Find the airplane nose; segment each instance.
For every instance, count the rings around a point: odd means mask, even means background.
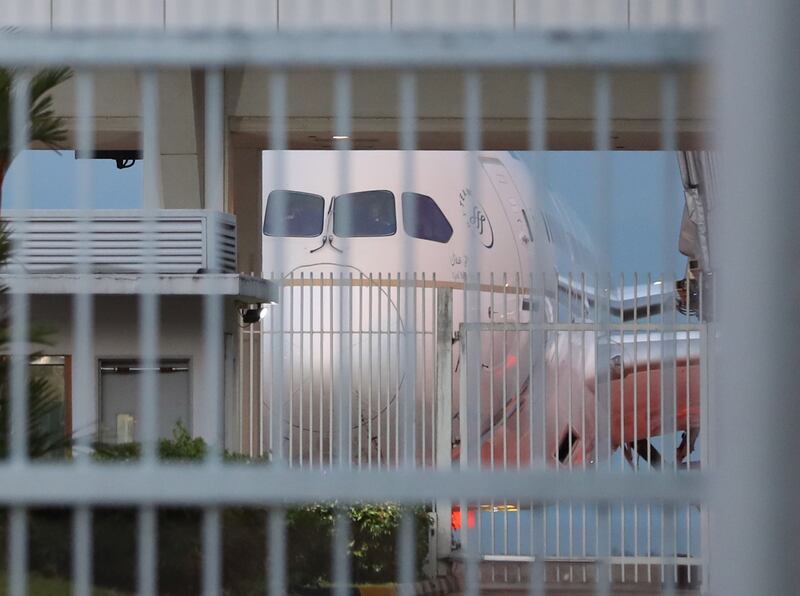
[[[299,268],[287,279],[280,308],[283,322],[282,344],[283,402],[284,429],[287,441],[296,442],[296,449],[326,452],[336,443],[339,411],[349,415],[349,428],[354,441],[360,431],[367,443],[384,440],[396,407],[396,397],[404,380],[401,342],[403,323],[397,308],[397,288],[370,278],[355,268],[331,265]],[[277,321],[267,316],[263,323],[267,369],[274,365],[269,354]],[[272,401],[270,377],[265,377],[265,399],[267,408]]]

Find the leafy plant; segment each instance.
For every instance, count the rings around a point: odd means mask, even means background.
[[[52,91],[55,87],[72,77],[72,70],[65,68],[38,70],[32,77],[30,83],[30,97],[28,115],[28,135],[31,142],[42,144],[51,149],[59,149],[68,136],[64,125],[64,119],[55,113]],[[0,68],[0,209],[2,205],[2,184],[9,167],[16,156],[11,138],[11,110],[14,85],[19,73],[14,69]]]
[[[358,504],[345,508],[351,524],[351,539],[349,546],[352,568],[352,578],[355,583],[379,583],[395,581],[398,576],[397,559],[397,538],[405,508],[391,503],[376,504]],[[331,568],[332,545],[337,507],[331,504],[315,504],[310,506],[290,509],[287,514],[287,521],[289,540],[290,584],[297,586],[319,586],[330,582],[332,577]],[[432,522],[423,506],[412,509],[415,521],[416,535],[415,571],[420,577],[423,564],[428,552],[428,538]]]
[[[334,529],[338,504],[318,503],[312,505],[288,508],[286,514],[288,582],[291,592],[300,593],[302,588],[316,588],[331,584]],[[383,583],[397,580],[397,536],[405,508],[394,504],[357,504],[344,509],[351,522],[351,541],[349,545],[353,581],[357,583]],[[267,512],[264,508],[230,507],[222,510],[223,591],[232,594],[265,594],[267,549]],[[158,582],[161,593],[176,595],[201,593],[202,589],[202,510],[191,507],[160,508],[158,515]],[[128,508],[103,508],[93,511],[94,585],[130,592],[136,589],[136,510]],[[71,562],[70,512],[65,509],[38,509],[30,512],[30,569],[43,577],[69,577]],[[176,425],[172,438],[160,441],[159,451],[162,457],[196,462],[205,456],[208,448],[202,438],[192,437],[184,426]],[[416,569],[419,576],[427,551],[431,521],[425,509],[421,507],[413,510],[416,522]],[[137,442],[118,445],[96,444],[95,457],[104,461],[129,461],[139,457],[141,447]]]
[[[61,411],[62,403],[53,387],[43,378],[31,378],[28,383],[27,399],[28,407],[28,453],[30,457],[37,458],[54,455],[63,455],[72,442],[72,438],[61,432],[55,432],[47,425],[53,414]],[[10,400],[10,359],[7,348],[9,334],[10,322],[5,312],[0,312],[0,459],[7,456],[10,436],[14,429],[10,428],[9,412]],[[6,264],[9,251],[8,233],[4,224],[0,221],[0,270]],[[30,339],[39,342],[43,340],[41,332],[35,332]],[[0,293],[4,292],[5,288],[0,287]]]
[[[158,441],[158,452],[160,459],[176,461],[196,461],[203,460],[209,451],[206,443],[201,437],[192,437],[187,428],[179,420],[172,430],[172,438],[163,438]],[[92,445],[94,458],[99,461],[128,461],[137,460],[141,454],[141,444],[137,442],[117,443],[107,443],[98,441]],[[226,450],[224,456],[227,461],[258,462],[239,454],[230,452]]]

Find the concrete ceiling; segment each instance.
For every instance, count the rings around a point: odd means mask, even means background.
[[[612,148],[626,150],[649,150],[661,147],[661,76],[654,72],[622,70],[611,73],[612,94],[610,123]],[[566,150],[592,149],[594,145],[594,72],[561,68],[547,73],[547,143],[549,149]],[[529,147],[529,73],[505,70],[482,73],[482,145],[488,149],[525,149]],[[399,146],[399,102],[397,74],[385,71],[355,71],[352,78],[353,147],[357,149],[393,149]],[[464,111],[463,74],[452,71],[425,71],[417,76],[418,147],[425,149],[463,149]],[[288,136],[290,148],[301,149],[331,148],[334,125],[333,75],[328,71],[300,71],[288,75]],[[107,149],[140,147],[140,87],[136,74],[129,71],[103,71],[96,75],[94,123],[98,147]],[[227,70],[225,76],[225,108],[230,143],[239,148],[268,149],[269,107],[268,75],[260,69]],[[709,132],[709,87],[707,74],[697,68],[677,71],[677,140],[680,148],[696,148],[704,145]],[[162,72],[161,117],[193,119],[202,104],[202,85],[187,86],[187,71]],[[74,81],[70,81],[56,91],[57,111],[64,116],[71,134],[75,129]]]

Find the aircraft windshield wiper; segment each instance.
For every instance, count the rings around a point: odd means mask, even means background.
[[[317,247],[309,250],[310,254],[316,252],[322,248],[328,241],[328,239],[327,235],[323,235],[321,244]]]
[[[342,250],[335,246],[334,247],[333,241],[333,237],[334,236],[330,235],[328,237],[328,242],[333,249],[341,253],[343,252]]]
[[[332,200],[327,212],[325,226],[326,234],[323,235],[322,239],[322,243],[317,247],[308,251],[311,253],[317,252],[319,250],[324,247],[326,243],[329,243],[332,248],[341,253],[344,251],[334,246],[333,241],[333,236],[330,232],[331,221],[331,217],[330,217],[333,206],[333,200]]]

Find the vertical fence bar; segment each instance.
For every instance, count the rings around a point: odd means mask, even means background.
[[[343,325],[341,336],[343,344],[342,351],[346,356],[347,369],[344,373],[345,393],[344,410],[346,429],[346,441],[347,467],[352,468],[354,464],[353,443],[353,394],[355,385],[353,381],[353,344],[352,340],[354,331],[353,318],[354,305],[353,300],[353,290],[354,280],[352,271],[341,275],[346,285],[342,286],[341,306]],[[360,420],[355,429],[360,430]]]
[[[395,408],[394,425],[394,439],[395,467],[400,469],[401,463],[401,458],[400,454],[401,446],[401,420],[404,420],[404,416],[401,412],[401,408],[400,373],[395,375],[394,393],[393,391]],[[398,321],[395,328],[395,358],[399,365],[400,370],[402,370],[404,354],[403,343],[403,335]],[[402,273],[397,271],[395,305],[398,313],[403,313],[405,309],[405,297],[402,291]]]
[[[453,463],[452,448],[452,437],[453,417],[452,410],[453,390],[452,386],[453,346],[453,292],[452,288],[438,287],[436,291],[436,352],[435,356],[436,366],[436,388],[435,392],[436,420],[435,467],[440,470],[451,470]],[[451,555],[451,525],[452,503],[446,500],[437,500],[436,505],[436,527],[435,525],[437,574],[442,576],[447,570],[446,561]]]
[[[483,342],[489,341],[489,384],[487,397],[489,413],[489,446],[490,456],[486,466],[492,471],[496,467],[494,453],[498,430],[495,423],[494,402],[495,388],[494,381],[495,361],[494,357],[495,345],[495,329],[488,327],[488,339],[484,339],[483,328],[479,329],[475,336],[483,352]],[[495,514],[496,502],[493,497],[486,505],[489,522],[489,544],[488,555],[497,555],[495,524]],[[483,544],[483,507],[480,503],[476,514],[477,540],[479,544]],[[495,308],[494,271],[489,271],[489,308],[492,313]],[[494,564],[490,564],[490,582],[496,582],[496,569]],[[483,410],[483,403],[478,402],[479,413]],[[479,459],[478,466],[484,468],[484,462]],[[507,520],[507,513],[503,510],[503,517]],[[503,553],[507,555],[507,548],[502,548]],[[507,541],[503,540],[503,546],[507,547]],[[506,458],[502,458],[504,464]],[[507,539],[507,534],[503,537]]]
[[[247,446],[247,452],[250,457],[254,456],[256,447],[255,442],[255,425],[254,418],[256,411],[254,400],[254,379],[255,375],[252,326],[240,331],[242,338],[242,347],[244,348],[246,343],[248,381],[247,386],[247,406],[248,416],[247,435],[248,439]],[[245,357],[245,352],[243,348],[241,358],[243,364]]]
[[[377,336],[377,369],[376,373],[377,381],[377,395],[376,422],[377,430],[376,434],[377,440],[376,456],[377,462],[376,464],[379,469],[386,454],[384,447],[383,430],[385,426],[382,413],[383,386],[384,368],[382,365],[384,349],[383,348],[383,307],[382,273],[378,273],[377,284],[378,284],[376,305],[377,309],[376,323],[377,327],[376,338]],[[388,357],[386,361],[391,361]]]
[[[223,154],[223,73],[215,70],[205,73],[205,203],[207,214],[207,231],[208,269],[212,272],[220,271],[221,254],[219,243],[220,232],[217,214],[222,210],[223,196],[222,164]],[[206,399],[211,415],[211,432],[212,440],[207,458],[207,464],[210,470],[221,464],[224,454],[224,411],[223,362],[223,297],[216,293],[205,295],[203,306],[204,368]],[[221,513],[218,507],[208,507],[203,511],[203,588],[205,596],[213,596],[221,592],[222,561],[221,550]]]
[[[27,349],[30,332],[30,298],[25,276],[19,276],[10,299],[11,328],[10,405],[11,412],[7,423],[14,432],[10,434],[10,460],[17,465],[24,465],[28,460],[28,409],[29,356]],[[26,152],[30,143],[28,107],[31,95],[31,75],[24,70],[15,75],[12,85],[11,112],[11,140],[12,154],[16,155],[17,181],[15,190],[23,207],[27,207],[29,203],[29,172]],[[28,222],[21,218],[14,231],[13,250],[18,254],[25,256]]]
[[[664,232],[662,240],[662,253],[665,260],[661,288],[661,308],[662,324],[665,328],[661,338],[661,391],[662,429],[664,450],[673,460],[673,471],[678,471],[676,434],[678,425],[677,414],[677,312],[674,301],[665,297],[672,295],[676,283],[669,256],[674,254],[674,239]],[[675,178],[673,157],[677,142],[676,122],[677,112],[677,77],[675,73],[667,72],[661,75],[661,145],[664,152],[662,168],[663,174],[662,218],[664,222],[677,220]],[[672,526],[676,519],[676,510],[668,507],[662,525],[662,542],[665,546],[661,556],[670,561],[674,561],[678,530]],[[662,568],[663,593],[673,595],[677,571],[677,567],[673,564]]]
[[[9,568],[8,583],[8,592],[10,596],[23,596],[27,594],[28,580],[28,512],[27,508],[16,506],[9,510],[8,515],[9,528],[8,561]]]
[[[349,173],[349,155],[352,145],[352,77],[349,71],[337,71],[334,76],[334,98],[335,124],[334,141],[338,154],[338,188],[340,194],[349,191],[350,184]],[[351,434],[352,426],[350,419],[352,396],[352,379],[351,354],[349,350],[340,349],[340,363],[338,367],[340,375],[338,391],[333,391],[331,398],[336,398],[335,415],[336,424],[331,423],[336,429],[337,441],[335,459],[333,453],[331,463],[335,460],[338,466],[350,466],[348,455],[352,443]],[[349,331],[349,316],[342,316],[339,323],[341,333],[340,338]],[[345,312],[351,311],[351,304],[344,304],[344,293],[340,285],[340,308]],[[335,331],[333,313],[331,309],[331,340]],[[331,370],[334,370],[333,343],[331,349]],[[344,264],[342,254],[337,252],[337,262]],[[333,304],[335,292],[331,283],[331,308]],[[351,217],[350,211],[343,211],[345,219]],[[344,223],[345,230],[350,228],[350,221]]]
[[[350,596],[351,592],[351,563],[349,553],[349,544],[351,540],[351,522],[348,513],[348,509],[337,509],[335,520],[333,542],[332,564],[333,574],[333,592],[334,596]]]
[[[139,507],[137,522],[137,594],[151,596],[157,594],[157,510],[152,504]]]
[[[651,424],[652,408],[651,394],[652,380],[651,358],[652,354],[652,334],[648,332],[646,343],[646,377],[647,381],[646,388],[646,419],[648,422],[646,430],[646,437],[647,445],[646,450],[648,463],[653,461]],[[648,557],[653,557],[652,514],[652,507],[651,503],[647,503],[646,513],[647,545],[647,553]],[[651,322],[652,294],[652,275],[648,272],[647,279],[647,304],[648,322]],[[652,571],[653,565],[647,564],[647,581],[652,583]]]
[[[5,421],[7,428],[3,430],[10,439],[10,461],[13,466],[26,466],[29,461],[28,432],[29,410],[29,356],[27,352],[30,333],[30,298],[25,276],[20,276],[10,300],[11,329],[10,396],[10,412]],[[18,175],[15,191],[22,206],[27,208],[30,199],[29,186],[29,173],[26,152],[30,143],[29,122],[29,109],[32,77],[26,70],[16,73],[11,84],[11,155],[16,156]],[[27,593],[28,551],[28,513],[26,507],[14,506],[8,510],[9,531],[8,536],[8,591],[11,596],[21,596]],[[27,236],[27,222],[22,217],[15,229],[11,242],[14,251],[22,255],[24,267]]]
[[[376,396],[379,400],[380,393],[380,389],[378,385],[377,397],[374,391],[375,375],[374,366],[374,359],[370,357],[368,363],[367,370],[368,386],[367,399],[367,437],[368,441],[367,469],[372,471],[373,465],[373,457],[377,458],[377,466],[381,465],[378,458],[379,450],[379,444],[375,445],[373,431],[373,401]],[[373,307],[374,303],[373,301],[376,290],[374,286],[373,273],[370,273],[368,279],[368,296],[367,300],[368,308],[367,323],[368,353],[371,355],[373,351],[377,348],[378,362],[380,362],[380,338],[378,335],[377,346],[374,346],[375,331],[373,325]],[[380,428],[380,421],[378,416],[376,427]],[[379,415],[380,408],[375,408]]]
[[[320,387],[319,391],[321,396],[322,390],[322,380],[320,375],[315,374],[318,368],[322,366],[322,340],[320,338],[319,363],[315,368],[314,334],[310,333],[309,367],[312,369],[312,376],[309,394],[309,431],[308,436],[309,446],[309,466],[313,468],[314,462],[314,449],[315,445],[314,436],[315,385],[314,378],[318,378]],[[310,326],[312,330],[315,328],[314,324],[316,309],[314,302],[315,295],[314,278],[314,272],[309,273],[309,286],[310,284],[309,300]],[[321,427],[322,416],[321,409],[321,400],[320,402],[320,411],[318,419],[318,423]],[[319,329],[322,329],[322,315],[320,306]],[[320,303],[323,289],[320,284]],[[322,465],[322,457],[320,452],[320,468]],[[321,437],[319,445],[321,446]]]
[[[276,328],[275,322],[281,314],[278,309],[269,309],[268,314],[271,322],[270,331],[264,330],[263,326],[250,325],[250,333],[254,339],[253,343],[257,351],[258,365],[256,379],[257,411],[258,415],[257,456],[270,459],[273,436],[271,423],[274,418],[270,417],[268,421],[266,417],[272,414],[266,403],[266,384],[264,379],[267,368],[268,358],[271,354],[266,348],[267,340],[274,338],[271,330]],[[278,283],[280,298],[279,302],[283,302],[284,289],[282,283]],[[271,271],[268,275],[272,283],[277,283],[275,271]]]
[[[416,389],[417,369],[416,322],[417,314],[415,297],[418,290],[413,278],[416,270],[414,247],[412,237],[407,235],[403,238],[402,259],[402,277],[405,278],[402,317],[404,331],[403,340],[402,371],[407,380],[403,383],[402,399],[398,396],[399,402],[402,406],[399,416],[403,432],[401,441],[403,466],[412,467],[416,461],[415,429],[416,425]],[[411,191],[414,187],[414,151],[416,147],[416,108],[417,80],[414,72],[404,72],[399,75],[400,95],[401,139],[401,148],[403,152],[402,171],[401,205],[403,222],[406,230],[415,228],[419,217],[417,203],[413,201],[407,204],[402,201],[402,193]],[[398,278],[399,285],[402,278]]]
[[[79,596],[87,596],[91,594],[92,578],[92,512],[90,508],[83,506],[74,508],[72,519],[73,543],[73,561],[74,595]]]
[[[207,237],[208,271],[215,273],[222,272],[220,237],[221,233],[218,215],[223,209],[223,153],[224,113],[223,100],[224,86],[223,73],[217,69],[205,73],[205,182],[204,186],[207,223]],[[220,461],[224,451],[224,398],[223,375],[223,297],[216,293],[210,293],[204,297],[203,331],[204,343],[204,365],[206,400],[210,407],[211,423],[210,434],[213,438],[210,447],[209,462]]]
[[[142,140],[144,160],[145,247],[143,252],[144,270],[139,308],[139,348],[141,353],[140,402],[142,466],[150,467],[157,463],[157,441],[158,385],[156,371],[158,352],[159,302],[155,261],[155,223],[156,211],[160,205],[160,159],[158,129],[158,108],[159,92],[157,71],[148,70],[141,73]],[[145,596],[155,594],[157,589],[157,516],[155,507],[149,505],[140,507],[138,517],[138,592]]]
[[[721,594],[788,594],[797,590],[797,562],[800,558],[800,534],[796,530],[797,508],[796,497],[800,479],[800,469],[779,455],[796,452],[796,425],[800,417],[800,401],[796,396],[796,369],[800,354],[797,331],[800,327],[800,315],[795,298],[800,291],[798,276],[786,271],[786,256],[795,264],[800,247],[796,224],[800,219],[800,171],[798,160],[800,82],[794,62],[800,50],[796,27],[800,19],[800,4],[790,0],[779,0],[755,9],[746,1],[727,2],[718,62],[721,72],[718,94],[721,126],[718,138],[722,152],[722,189],[711,222],[712,258],[716,260],[714,293],[716,310],[714,424],[715,481],[712,485],[712,591]],[[747,286],[768,291],[742,291],[742,272],[747,272]]]
[[[305,329],[306,313],[310,313],[306,306],[306,293],[307,289],[304,284],[305,278],[304,272],[301,272],[299,278],[299,288],[292,288],[291,299],[293,305],[296,298],[295,289],[299,295],[299,326],[298,335],[300,344],[298,365],[299,373],[299,390],[297,426],[297,448],[296,465],[301,468],[305,466],[304,454],[304,431],[306,422],[304,408],[306,396],[305,387],[306,380],[305,376],[306,346],[306,334]],[[289,466],[295,465],[290,457]],[[295,281],[294,273],[290,280]],[[292,321],[295,313],[291,313]]]
[[[417,290],[414,255],[410,237],[405,237],[403,249],[403,274],[398,276],[398,299],[400,295],[401,281],[405,277],[405,290],[403,300],[403,350],[398,378],[399,383],[401,370],[406,379],[403,385],[402,396],[398,394],[398,417],[402,430],[400,444],[402,451],[401,464],[404,469],[412,469],[416,463],[416,424],[417,348],[416,344]],[[413,151],[416,145],[416,76],[412,73],[405,73],[400,77],[402,136],[401,143],[403,150],[403,189],[412,189],[414,178]],[[415,519],[412,509],[407,508],[402,512],[398,537],[398,565],[400,588],[399,592],[403,596],[414,595],[415,563]],[[414,202],[408,212],[410,216],[412,230],[418,218],[417,206]],[[402,204],[404,223],[407,211]],[[398,323],[398,335],[402,332]]]
[[[239,403],[239,410],[241,418],[236,422],[239,429],[239,452],[243,454],[249,454],[249,450],[246,446],[247,444],[245,424],[248,419],[246,414],[247,410],[245,406],[245,386],[244,379],[245,371],[244,364],[245,346],[244,339],[245,333],[241,326],[237,331],[236,335],[237,359],[236,357],[237,370],[236,377],[237,385],[236,389],[237,393],[237,399]]]
[[[73,381],[72,394],[77,396],[90,391],[94,383],[94,357],[93,338],[94,324],[92,315],[93,299],[91,292],[84,291],[77,294],[73,299],[74,338],[73,357]],[[78,211],[78,251],[77,274],[87,276],[90,272],[90,238],[91,210],[93,206],[91,159],[82,159],[77,161],[77,186],[76,207]],[[94,114],[94,72],[83,71],[76,74],[77,140],[77,152],[89,156],[94,152],[94,130],[92,118]],[[74,403],[73,408],[73,421],[76,427],[88,423],[93,424],[94,412],[83,411],[87,406],[83,403]],[[88,435],[79,434],[75,440],[78,445],[86,446],[89,439]],[[85,461],[78,450],[77,456],[81,462]]]
[[[605,259],[599,266],[596,285],[598,337],[595,338],[596,346],[595,374],[597,379],[595,400],[597,461],[611,470],[611,402],[609,324],[610,310],[608,299],[610,291],[610,263]],[[610,151],[611,129],[611,78],[608,72],[600,72],[595,75],[595,137],[594,144],[597,155],[598,180],[596,213],[601,236],[598,246],[600,255],[608,255],[610,244],[610,223],[608,219],[611,197],[611,160]],[[610,573],[611,509],[608,504],[598,508],[599,525],[597,532],[599,546],[598,553],[599,561],[597,573],[598,594],[605,596],[610,592]]]
[[[283,596],[286,592],[286,553],[287,549],[286,514],[284,509],[270,509],[268,517],[268,557],[267,572],[268,592],[269,596]]]
[[[155,218],[161,204],[160,185],[159,114],[159,75],[157,71],[148,70],[141,73],[141,104],[143,128],[142,139],[144,162],[144,203],[145,207],[144,224],[144,272],[140,302],[139,339],[141,356],[140,403],[142,463],[151,466],[157,457],[156,453],[158,402],[158,385],[156,371],[158,356],[159,302],[156,260]]]
[[[529,372],[531,379],[529,384],[530,432],[530,458],[532,467],[544,467],[546,454],[545,412],[546,352],[547,333],[543,328],[546,321],[546,302],[545,280],[537,264],[536,238],[531,238],[528,256],[530,263],[529,279],[530,329],[530,348],[531,352]],[[538,196],[546,187],[545,151],[547,146],[547,79],[545,73],[535,70],[528,78],[529,108],[529,143],[533,153],[532,174],[534,178],[534,189]],[[530,534],[532,559],[529,584],[531,596],[540,596],[544,594],[545,576],[544,556],[546,552],[544,504],[531,502],[531,527]],[[539,215],[533,196],[525,196],[525,203],[530,224],[533,228]],[[542,432],[541,440],[536,435],[539,428]],[[544,243],[544,237],[539,242]]]
[[[204,596],[215,596],[221,593],[222,571],[222,528],[221,511],[219,507],[205,507],[203,513],[202,533],[203,549],[202,584]]]
[[[711,431],[710,417],[713,412],[711,406],[709,379],[709,371],[711,363],[709,342],[710,326],[705,314],[706,300],[705,290],[706,282],[706,276],[702,273],[698,281],[699,292],[698,303],[698,311],[701,323],[699,374],[700,423],[699,427],[700,439],[700,470],[708,470],[713,463],[710,436]],[[710,517],[710,511],[714,496],[712,492],[708,503],[701,507],[700,518],[700,551],[702,564],[701,577],[702,585],[712,587],[710,580],[710,564],[712,557]]]
[[[283,303],[286,298],[292,300],[294,287],[284,285],[285,267],[285,253],[283,242],[276,242],[270,258],[269,270],[273,272],[274,277],[273,281],[278,284],[281,299],[278,304],[270,306],[270,342],[261,341],[262,349],[268,349],[271,355],[270,404],[270,460],[275,465],[286,465],[284,450],[285,403],[284,355],[285,343],[284,332],[286,307]],[[285,150],[287,146],[287,123],[288,80],[285,72],[274,72],[269,75],[270,138],[272,161],[272,188],[284,189],[286,163]],[[279,228],[277,235],[282,237],[286,232],[287,213],[278,212],[276,219]],[[289,208],[282,200],[278,206],[284,211]],[[262,375],[261,380],[262,388],[266,381]],[[293,405],[290,401],[289,405],[290,411]]]
[[[93,310],[93,298],[91,293],[84,291],[73,297],[74,341],[73,354],[72,395],[91,394],[94,383]],[[92,578],[92,538],[91,533],[92,513],[88,507],[78,507],[73,512],[72,520],[73,542],[73,565],[74,591],[77,596],[86,596],[90,594]],[[78,249],[77,274],[84,276],[90,274],[90,237],[91,211],[93,204],[91,160],[85,159],[78,161],[76,207],[78,211]],[[90,156],[94,150],[94,130],[92,118],[94,114],[94,74],[84,70],[76,75],[77,134],[77,151]],[[93,418],[93,412],[87,412],[85,400],[78,404],[73,402],[73,426],[81,427]],[[90,439],[89,434],[80,434],[75,437],[77,446],[86,447]],[[73,451],[79,465],[89,464],[88,459],[80,449]],[[69,434],[74,429],[66,429]]]
[[[415,579],[415,536],[416,524],[413,507],[405,507],[401,514],[400,526],[398,533],[398,551],[399,555],[398,570],[398,575],[399,587],[398,594],[401,596],[414,596],[416,592],[414,584]]]
[[[481,376],[480,347],[481,295],[479,254],[476,239],[473,235],[468,241],[466,273],[464,291],[465,315],[465,335],[462,339],[462,365],[466,369],[465,382],[459,389],[466,395],[465,408],[460,411],[459,417],[465,421],[461,442],[462,460],[470,468],[477,469],[481,466],[480,457]],[[479,182],[479,153],[481,146],[481,75],[477,71],[464,72],[464,142],[467,160],[468,195],[465,202],[468,213],[474,213],[478,206]],[[461,509],[462,527],[462,543],[464,547],[466,588],[465,593],[469,595],[478,594],[480,544],[478,535],[481,519],[479,502],[472,504],[464,503]],[[475,529],[469,527],[469,504],[476,508]]]

